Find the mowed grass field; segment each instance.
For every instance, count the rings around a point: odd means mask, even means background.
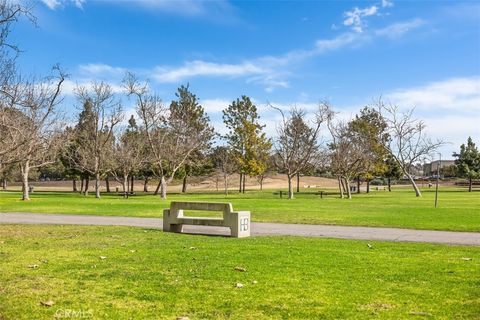
[[[0,212],[24,212],[122,216],[145,217],[161,217],[163,209],[169,207],[170,201],[198,201],[231,202],[236,210],[250,210],[254,221],[289,223],[322,224],[393,227],[441,230],[470,231],[480,232],[480,191],[468,193],[465,189],[446,187],[441,187],[439,195],[438,208],[434,208],[434,189],[423,189],[423,197],[417,199],[410,188],[397,189],[391,192],[374,190],[369,194],[355,194],[351,200],[341,199],[336,195],[328,195],[322,199],[311,191],[304,190],[296,195],[296,199],[289,200],[273,194],[278,190],[249,191],[245,194],[234,193],[228,196],[222,194],[208,193],[169,194],[166,201],[150,194],[138,194],[127,199],[115,194],[103,194],[101,199],[95,199],[93,194],[85,198],[77,193],[61,192],[36,192],[31,195],[31,200],[27,202],[21,201],[19,192],[0,192]]]
[[[86,318],[105,319],[174,319],[183,315],[191,319],[374,319],[480,319],[480,248],[423,244],[375,242],[310,238],[274,237],[236,239],[163,233],[157,230],[122,227],[1,225],[0,233],[0,319],[46,319],[59,318],[73,312]]]

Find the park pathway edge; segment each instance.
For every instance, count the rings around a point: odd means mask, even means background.
[[[372,240],[406,242],[416,242],[458,245],[465,245],[480,246],[480,233],[408,229],[375,227],[364,227],[328,225],[289,224],[254,222],[251,227],[253,236],[293,236],[334,238],[364,240]],[[0,224],[46,224],[69,225],[92,225],[127,226],[162,229],[162,218],[144,218],[113,216],[75,215],[24,213],[0,213]],[[220,235],[226,235],[230,232],[224,229],[198,226],[184,226],[185,233]]]

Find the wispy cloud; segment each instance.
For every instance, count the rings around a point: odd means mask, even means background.
[[[147,8],[150,10],[154,10],[181,15],[194,16],[198,16],[210,14],[223,14],[232,11],[233,7],[227,0],[206,1],[186,0],[127,0],[126,3],[133,5],[139,5]],[[117,2],[116,0],[109,0],[107,1]]]
[[[234,7],[226,0],[206,1],[184,0],[113,0],[103,0],[103,2],[113,5],[133,6],[147,9],[150,11],[156,11],[185,16],[196,16],[215,15],[220,16],[228,13],[232,13]],[[41,0],[49,9],[54,10],[70,5],[73,5],[81,10],[88,0]]]
[[[83,5],[85,4],[86,0],[41,0],[42,3],[52,10],[55,10],[60,7],[63,7],[70,4],[75,6],[80,9],[83,9]]]
[[[393,7],[394,5],[393,1],[389,0],[382,0],[382,7],[386,8],[387,7]]]
[[[332,38],[324,38],[316,40],[311,48],[291,50],[279,55],[267,55],[244,60],[236,63],[215,61],[198,60],[186,61],[179,66],[164,65],[156,66],[149,70],[138,71],[159,83],[177,83],[193,77],[209,77],[244,78],[246,82],[261,85],[267,92],[271,92],[278,88],[288,88],[290,84],[288,79],[291,75],[290,69],[296,64],[312,58],[349,47],[359,47],[375,38],[388,38],[392,39],[400,37],[424,24],[425,20],[417,19],[391,24],[381,29],[371,30],[364,30],[366,23],[363,18],[378,14],[379,9],[393,6],[393,1],[383,0],[380,4],[361,9],[356,7],[344,13],[345,18],[344,24],[351,27],[353,31],[344,32]],[[94,76],[107,75],[113,77],[125,73],[126,68],[110,66],[105,64],[86,64],[79,67],[80,73],[86,76]],[[178,10],[192,1],[140,0],[137,3],[167,10]],[[203,6],[211,2],[195,1],[191,8],[193,14],[204,10]],[[228,6],[227,0],[218,2],[222,5]],[[68,1],[66,0],[44,0],[48,1]]]
[[[383,36],[391,38],[397,38],[402,36],[406,33],[423,25],[427,22],[424,20],[417,18],[408,21],[396,23],[390,25],[381,29],[375,30],[375,34],[379,36]]]
[[[433,111],[440,112],[443,110],[455,110],[456,114],[465,113],[480,115],[480,77],[463,77],[461,78],[454,78],[436,82],[413,88],[399,89],[387,94],[386,98],[392,102],[401,106],[412,107],[429,112]]]
[[[154,68],[152,74],[152,78],[161,83],[178,82],[188,78],[202,76],[219,77],[217,76],[232,77],[246,77],[247,83],[256,83],[264,86],[266,91],[270,92],[277,88],[285,88],[289,87],[289,83],[287,79],[290,74],[286,69],[290,65],[301,62],[307,59],[332,52],[350,46],[358,46],[370,39],[372,35],[360,34],[348,32],[339,35],[333,38],[325,39],[320,39],[315,42],[312,48],[301,50],[292,50],[277,56],[264,56],[244,61],[237,64],[229,64],[199,60],[185,62],[182,66],[178,67],[159,66]],[[382,32],[373,36],[385,36]]]
[[[198,60],[194,61],[187,62],[182,66],[177,68],[157,67],[153,70],[153,78],[159,82],[177,82],[189,77],[202,76],[223,76],[234,77],[258,74],[266,72],[259,66],[251,62],[243,62],[239,64],[226,64],[202,61]]]
[[[84,79],[79,79],[75,81],[71,80],[72,79],[67,79],[63,82],[62,87],[61,93],[66,96],[75,96],[77,87],[90,87],[93,82],[97,81],[96,79],[92,78],[91,79],[83,78]],[[125,91],[120,82],[114,81],[106,81],[110,86],[112,90],[113,93],[121,93]]]
[[[83,64],[79,66],[79,70],[81,74],[96,75],[103,75],[107,74],[112,75],[122,75],[128,70],[125,68],[117,67],[113,67],[109,65],[100,63],[96,64],[94,63],[90,63],[92,64]]]
[[[368,25],[367,17],[374,16],[378,16],[383,15],[381,11],[394,6],[393,1],[389,0],[382,0],[381,3],[367,7],[363,8],[355,7],[350,10],[343,13],[344,18],[343,23],[344,26],[350,27],[351,30],[356,33],[363,33]]]
[[[371,16],[377,14],[378,10],[377,6],[374,5],[369,7],[361,9],[356,7],[349,11],[344,12],[344,16],[345,18],[343,22],[344,26],[349,26],[354,32],[361,33],[366,25],[365,17]]]
[[[393,24],[384,28],[362,33],[346,32],[332,38],[316,40],[310,49],[300,49],[292,50],[280,55],[275,56],[269,55],[242,61],[238,63],[225,63],[200,60],[186,61],[180,66],[157,66],[149,70],[138,70],[136,71],[160,83],[177,83],[193,77],[213,77],[244,78],[247,83],[261,84],[267,92],[271,92],[278,88],[289,88],[289,83],[288,79],[291,74],[288,69],[293,65],[312,58],[349,47],[359,47],[375,38],[397,38],[423,25],[425,21],[418,19]],[[117,77],[125,72],[127,68],[111,66],[106,64],[83,64],[79,68],[80,73],[87,77],[95,77],[104,76]]]

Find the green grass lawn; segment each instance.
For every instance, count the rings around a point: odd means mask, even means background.
[[[0,212],[23,212],[110,215],[144,217],[161,217],[163,208],[168,207],[171,200],[190,201],[228,201],[233,203],[234,209],[241,210],[250,210],[254,221],[262,221],[288,223],[328,224],[369,226],[378,226],[444,230],[471,231],[480,231],[480,192],[467,193],[465,189],[443,188],[440,191],[438,208],[434,209],[434,189],[424,189],[422,198],[416,198],[410,188],[396,190],[392,192],[374,191],[369,194],[354,195],[353,200],[341,199],[333,195],[322,198],[311,193],[300,193],[295,200],[281,199],[270,190],[262,192],[252,191],[242,194],[234,194],[227,196],[213,193],[171,194],[168,200],[162,200],[157,196],[141,194],[126,199],[114,194],[104,194],[101,199],[95,199],[93,195],[86,198],[78,194],[69,193],[41,192],[32,193],[30,202],[20,201],[20,192],[0,192]]]
[[[360,241],[286,237],[247,238],[243,239],[170,234],[155,230],[123,227],[35,226],[1,225],[0,233],[0,319],[47,319],[64,314],[69,310],[99,319],[151,319],[187,316],[191,319],[332,319],[353,318],[357,319],[384,318],[392,319],[433,317],[437,319],[480,319],[480,248],[404,243],[369,242],[373,247],[369,248],[366,241]],[[53,301],[53,306],[42,306],[41,302]],[[236,288],[237,283],[243,284],[243,288]],[[239,272],[236,267],[245,268]]]

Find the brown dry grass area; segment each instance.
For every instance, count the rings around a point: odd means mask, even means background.
[[[337,188],[337,180],[310,176],[300,176],[300,188]],[[66,180],[64,181],[33,182],[29,183],[34,187],[36,191],[72,191],[72,180]],[[217,181],[216,177],[209,177],[205,179],[191,178],[188,184],[188,190],[207,191],[215,191],[217,188]],[[263,189],[285,189],[288,187],[286,175],[280,174],[270,176],[263,181]],[[254,178],[247,177],[246,184],[246,188],[252,190],[260,190],[259,182]],[[238,186],[239,180],[239,175],[233,175],[228,178],[229,184],[229,189],[235,190]],[[174,181],[167,189],[172,192],[181,192],[181,181]],[[123,190],[121,184],[116,181],[110,181],[110,188],[114,192],[118,186],[119,191]],[[134,190],[143,190],[143,180],[135,180]],[[20,190],[22,186],[18,183],[11,183],[8,188],[10,190]],[[153,191],[159,181],[149,181],[149,191]],[[219,190],[223,190],[223,178],[218,176],[218,186]],[[91,179],[89,189],[94,190],[94,180]],[[105,190],[105,180],[101,184],[103,190]],[[77,187],[80,188],[80,184],[77,180]],[[296,178],[293,182],[296,187]]]

